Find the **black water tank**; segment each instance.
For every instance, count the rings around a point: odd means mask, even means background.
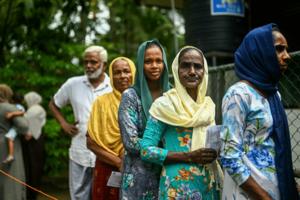
[[[220,4],[226,1],[222,0],[217,1],[215,0],[186,0],[184,5],[184,9],[185,27],[186,32],[185,36],[186,44],[194,45],[203,50],[205,54],[218,59],[224,57],[232,57],[235,50],[239,45],[242,39],[248,30],[247,10],[245,9],[245,16],[227,15],[211,15],[211,2],[219,3]],[[233,2],[232,0],[227,2]]]
[[[282,1],[276,0],[272,2],[272,9],[270,9],[270,2],[266,1],[251,1],[251,13],[250,11],[251,19],[251,29],[271,22],[278,24],[280,29],[286,38],[289,46],[289,51],[291,52],[300,50],[300,41],[299,37],[300,35],[300,31],[296,24],[299,23],[300,15],[300,0],[288,0]],[[265,13],[268,11],[268,14]]]

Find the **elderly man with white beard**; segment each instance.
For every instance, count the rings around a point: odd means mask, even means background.
[[[83,52],[83,60],[85,72],[85,75],[73,77],[69,78],[60,88],[49,103],[49,108],[65,133],[69,135],[72,139],[70,148],[69,149],[69,181],[70,195],[72,200],[91,200],[91,191],[92,175],[95,164],[95,155],[86,146],[86,139],[87,125],[93,101],[99,96],[108,93],[112,91],[109,78],[105,71],[107,63],[107,52],[102,46],[90,46]],[[71,105],[75,120],[73,123],[67,121],[60,111],[60,109],[69,104]]]

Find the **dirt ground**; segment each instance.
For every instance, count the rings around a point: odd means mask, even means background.
[[[68,177],[66,176],[64,177],[55,177],[57,178],[49,177],[43,177],[42,185],[40,189],[43,192],[49,195],[54,197],[59,200],[70,200],[68,184]],[[39,193],[37,200],[47,200],[52,199],[44,195],[40,194]]]

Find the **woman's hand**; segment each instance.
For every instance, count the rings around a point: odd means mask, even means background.
[[[119,172],[123,172],[123,161],[121,157],[118,163],[117,161],[117,167],[119,170]]]
[[[190,163],[207,164],[212,163],[217,157],[217,151],[211,148],[202,148],[189,152],[171,152],[169,151],[165,161],[165,164],[174,163]]]
[[[208,164],[213,162],[217,157],[217,151],[211,148],[202,148],[195,150],[191,152],[187,153],[188,159],[189,162],[201,164]]]
[[[90,136],[88,132],[86,134],[86,142],[88,149],[89,149],[94,152],[97,157],[100,161],[112,166],[117,167],[121,172],[122,168],[123,162],[121,157],[119,157],[109,152],[97,144]],[[120,155],[122,156],[122,154]]]
[[[122,171],[123,173],[123,168],[124,154],[124,149],[120,154],[119,156],[120,160],[120,162],[118,166],[117,166],[121,173]]]

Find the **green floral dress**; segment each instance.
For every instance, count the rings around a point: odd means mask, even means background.
[[[192,128],[184,128],[171,126],[166,124],[151,117],[149,117],[143,139],[140,143],[141,145],[141,156],[143,160],[161,165],[163,166],[162,172],[160,177],[159,194],[159,199],[186,200],[209,200],[220,199],[220,192],[218,191],[215,183],[210,180],[212,175],[206,166],[192,163],[186,163],[164,164],[168,151],[175,152],[190,152],[193,130]],[[158,148],[159,141],[163,141],[163,148]]]

